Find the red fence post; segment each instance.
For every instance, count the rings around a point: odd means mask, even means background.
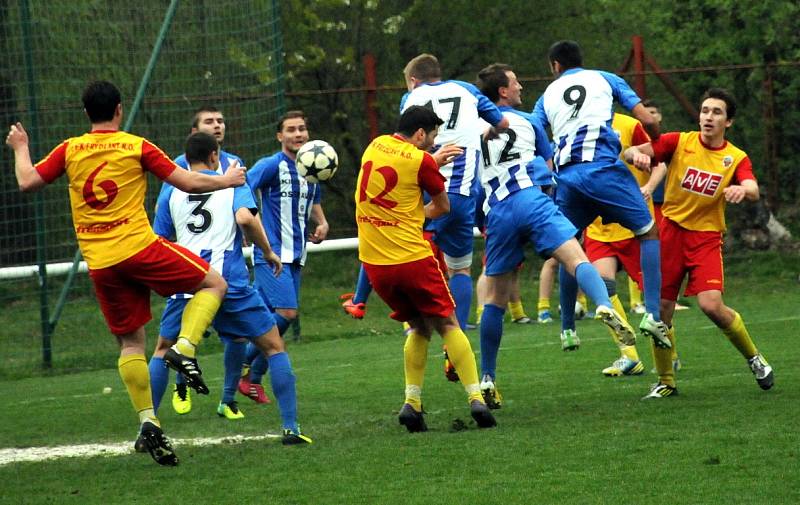
[[[646,92],[646,87],[644,69],[645,71],[644,54],[643,41],[642,37],[638,35],[632,36],[633,54],[633,59],[634,69],[636,73],[634,77],[634,89],[640,98],[644,99],[647,97]]]
[[[376,64],[374,55],[368,52],[363,57],[363,61],[365,81],[365,107],[371,140],[378,136],[378,115],[376,105],[377,91]]]

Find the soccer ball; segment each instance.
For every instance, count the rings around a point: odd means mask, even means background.
[[[304,144],[298,151],[296,157],[296,168],[299,175],[305,178],[308,182],[317,183],[331,179],[335,173],[338,167],[338,155],[331,145],[322,140],[313,140]]]

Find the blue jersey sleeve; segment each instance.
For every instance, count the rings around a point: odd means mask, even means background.
[[[552,146],[548,138],[545,130],[537,120],[531,115],[531,123],[535,133],[535,147],[537,156],[541,156],[545,160],[552,159],[553,155],[553,151]]]
[[[321,204],[322,186],[319,184],[315,184],[314,194],[313,199],[313,204]]]
[[[234,188],[233,210],[235,212],[242,208],[253,209],[258,209],[251,189],[246,183],[245,185]]]
[[[402,97],[400,101],[399,111],[402,113],[404,109],[405,104],[410,94],[410,92],[406,92]]]
[[[474,96],[478,99],[477,107],[479,116],[493,126],[497,125],[503,118],[502,113],[497,106],[484,95],[480,91],[475,85],[463,81],[453,80],[452,82],[457,84],[465,88]]]
[[[154,220],[153,229],[156,234],[167,239],[173,239],[176,235],[176,233],[171,215],[169,202],[174,188],[168,184],[164,184],[157,200],[157,211]]]
[[[611,87],[614,98],[626,109],[629,111],[636,105],[642,101],[625,80],[615,74],[603,71],[598,72],[604,77]]]
[[[546,113],[544,109],[544,97],[542,94],[537,101],[531,113],[534,120],[538,121],[542,128],[549,126],[549,122]]]
[[[175,158],[174,163],[183,168],[188,170],[189,166],[184,153]]]
[[[276,181],[278,174],[278,156],[273,156],[262,158],[248,171],[246,177],[247,183],[253,191],[273,185]]]

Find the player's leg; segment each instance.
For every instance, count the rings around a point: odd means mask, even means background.
[[[221,398],[217,410],[218,415],[229,420],[236,420],[244,418],[244,414],[239,408],[235,396],[240,378],[244,359],[246,354],[247,346],[247,340],[243,338],[236,338],[221,334],[219,334],[224,346],[223,357],[223,385]]]
[[[531,319],[525,312],[521,296],[520,278],[520,274],[523,264],[519,264],[512,272],[511,284],[509,297],[508,308],[511,315],[511,319],[513,323],[522,324],[533,323]]]
[[[431,222],[435,231],[434,240],[443,253],[448,270],[449,282],[449,288],[456,306],[456,317],[462,329],[466,329],[473,293],[471,270],[474,240],[473,231],[475,208],[474,198],[466,196],[451,194],[450,198],[451,212]]]
[[[481,273],[478,278],[475,285],[476,299],[475,324],[480,327],[484,306],[488,297],[487,290],[487,281],[485,271],[485,255],[484,257],[484,264]]]
[[[550,307],[550,300],[552,296],[552,292],[556,277],[558,273],[559,263],[555,258],[548,258],[543,264],[540,272],[538,292],[537,315],[537,322],[546,324],[552,322],[552,317]]]
[[[506,305],[509,299],[512,286],[512,271],[487,277],[487,286],[488,296],[484,311],[484,317],[481,322],[480,329],[481,363],[481,392],[488,407],[494,409],[500,408],[502,404],[502,398],[496,386],[496,373],[497,357],[503,334],[503,319]]]
[[[645,309],[642,297],[642,293],[637,283],[630,277],[628,277],[628,283],[629,301],[630,311],[635,314],[645,314]]]

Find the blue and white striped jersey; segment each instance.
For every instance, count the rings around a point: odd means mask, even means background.
[[[483,150],[484,167],[482,175],[482,184],[487,197],[484,202],[483,211],[487,215],[494,204],[519,190],[533,186],[534,182],[532,178],[538,160],[552,158],[552,151],[545,131],[531,115],[503,105],[500,109],[509,122],[509,128],[496,138],[484,143]]]
[[[242,234],[236,222],[235,214],[238,209],[245,208],[255,212],[257,208],[250,189],[247,185],[203,194],[188,194],[170,185],[165,185],[166,189],[159,195],[158,205],[153,227],[156,234],[169,239],[174,237],[177,243],[187,248],[209,262],[214,269],[221,273],[228,283],[229,291],[246,288],[250,282],[248,270],[242,252]],[[214,171],[209,170],[202,173],[217,175]],[[175,295],[179,298],[191,295]]]
[[[627,110],[631,110],[641,100],[625,81],[620,77],[608,72],[578,68],[574,68],[566,71],[549,85],[534,107],[533,115],[545,127],[550,125],[556,147],[554,162],[557,167],[563,167],[571,163],[598,162],[613,164],[619,160],[620,148],[619,138],[611,127],[614,100],[618,102]]]
[[[307,226],[311,213],[312,205],[321,203],[321,189],[319,185],[307,182],[305,178],[298,175],[294,161],[280,151],[271,156],[260,159],[247,173],[247,181],[252,190],[261,190],[262,220],[271,246],[283,263],[299,262],[300,266],[305,263],[306,255]],[[263,252],[256,246],[254,259],[256,263],[264,264]]]
[[[413,105],[431,107],[444,123],[439,128],[436,140],[437,146],[454,144],[464,149],[464,153],[448,164],[440,167],[440,171],[446,178],[446,192],[468,196],[480,164],[482,125],[478,118],[482,118],[491,125],[495,125],[503,119],[497,107],[472,84],[455,80],[421,84],[402,98],[400,106],[401,112]]]

